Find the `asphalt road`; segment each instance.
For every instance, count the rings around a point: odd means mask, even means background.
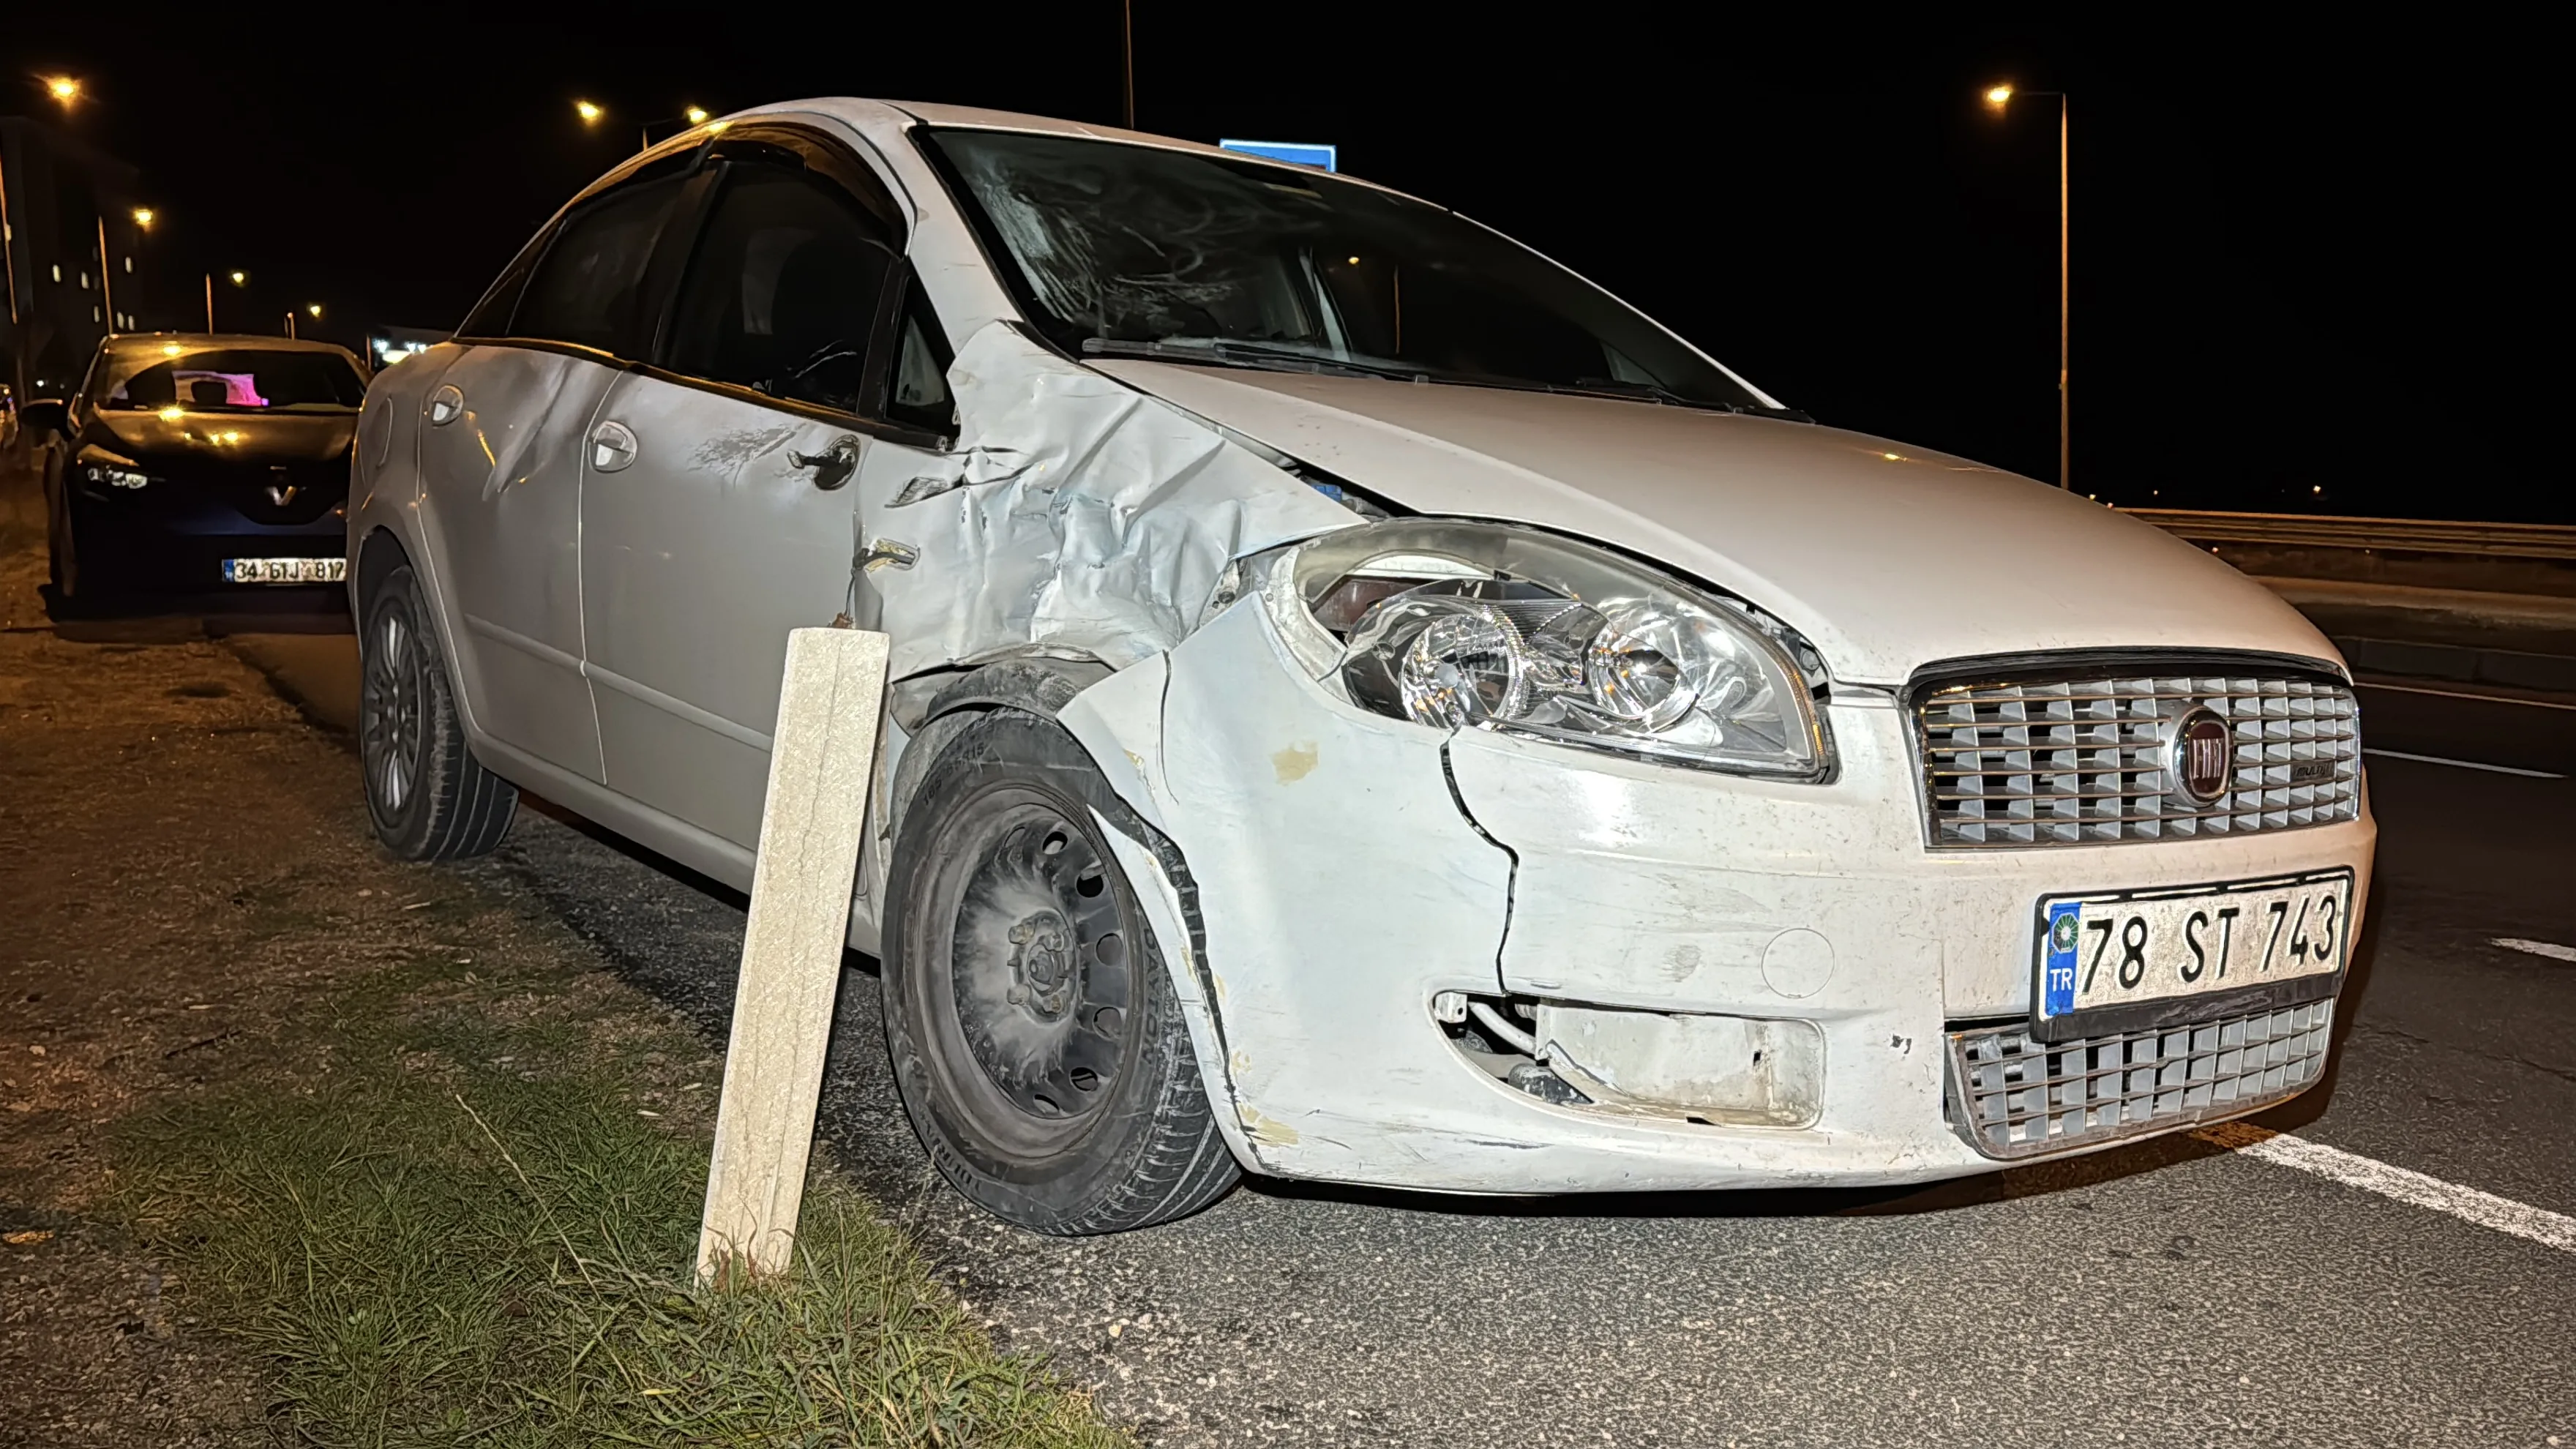
[[[2376,901],[2339,1022],[2347,1031],[2327,1085],[2259,1122],[2438,1182],[2409,1202],[2188,1137],[1906,1193],[1762,1193],[1528,1200],[1444,1198],[1254,1183],[1192,1220],[1158,1230],[1071,1243],[1008,1230],[966,1208],[930,1172],[889,1090],[873,976],[853,957],[826,1094],[826,1133],[845,1165],[900,1215],[1002,1342],[1045,1352],[1153,1445],[2012,1444],[2576,1445],[2576,1230],[2547,1243],[2481,1226],[2478,1193],[2576,1216],[2576,962],[2491,944],[2500,938],[2576,946],[2576,708],[2460,697],[2458,685],[2366,688],[2371,787],[2383,833]],[[722,1038],[743,920],[740,896],[599,838],[556,812],[530,812],[482,874],[541,896],[617,966]],[[328,725],[347,677],[347,640],[251,620],[217,623]]]

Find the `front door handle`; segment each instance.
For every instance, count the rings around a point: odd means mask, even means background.
[[[464,412],[464,401],[458,388],[451,384],[445,384],[436,389],[427,401],[426,413],[432,426],[444,426],[456,420]]]
[[[619,471],[634,462],[639,450],[638,441],[630,429],[621,423],[611,420],[600,422],[591,435],[591,465],[594,471],[605,473]]]
[[[790,452],[791,467],[814,470],[813,481],[816,487],[826,491],[835,490],[847,483],[855,471],[859,460],[860,444],[856,436],[845,434],[836,438],[822,451],[811,454]]]

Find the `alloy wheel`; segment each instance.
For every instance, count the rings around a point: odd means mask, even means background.
[[[383,815],[399,817],[413,798],[422,762],[427,656],[421,646],[412,612],[399,599],[380,609],[371,624],[362,683],[361,752],[369,785]]]

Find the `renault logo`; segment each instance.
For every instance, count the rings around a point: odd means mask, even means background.
[[[2167,748],[2167,769],[2177,793],[2201,805],[2213,804],[2228,792],[2233,778],[2233,731],[2225,719],[2210,709],[2196,706],[2177,718]]]

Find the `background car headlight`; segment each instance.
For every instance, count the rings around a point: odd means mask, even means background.
[[[151,479],[140,471],[102,463],[83,464],[83,473],[93,485],[133,489],[145,488]]]
[[[1495,730],[1712,769],[1812,779],[1829,769],[1830,751],[1808,677],[1822,672],[1801,640],[1756,610],[1695,590],[1609,551],[1521,528],[1447,520],[1407,519],[1343,530],[1301,546],[1291,566],[1299,595],[1318,624],[1343,640],[1338,676],[1355,703],[1433,727]]]
[[[151,479],[130,460],[92,445],[83,448],[75,460],[82,478],[94,488],[140,489],[148,485]]]

